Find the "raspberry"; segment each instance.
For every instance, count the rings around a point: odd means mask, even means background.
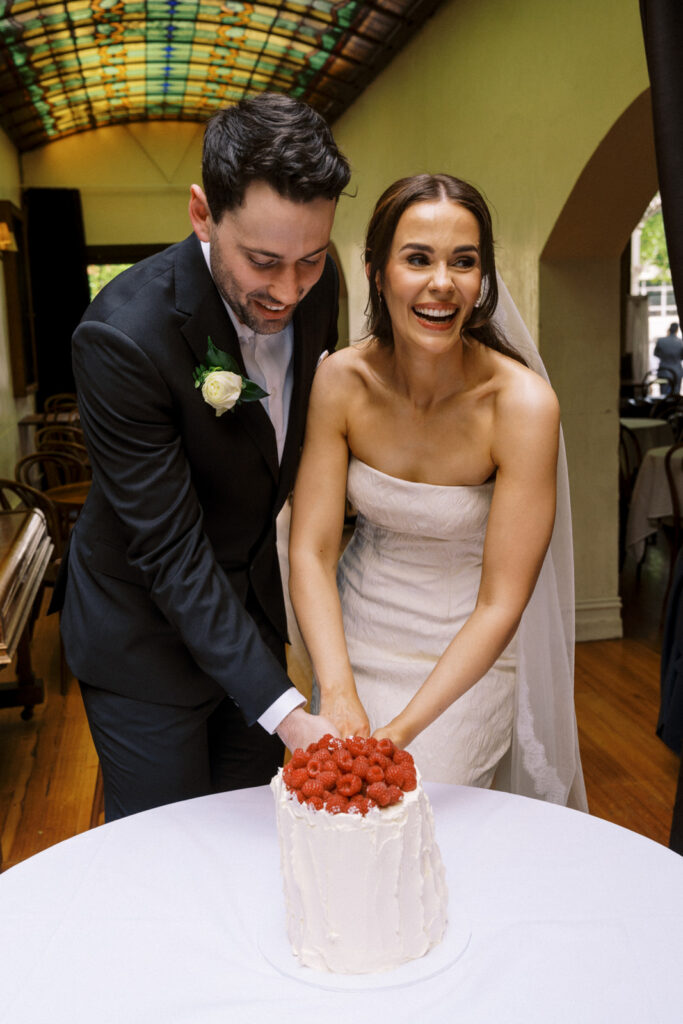
[[[329,759],[330,755],[328,749],[316,749],[310,756],[307,763],[310,765],[311,762],[322,763]]]
[[[384,770],[392,763],[390,758],[378,751],[370,753],[369,758],[370,764],[377,764]]]
[[[323,810],[324,802],[321,796],[311,796],[310,798],[306,799],[305,803],[309,806],[317,810]]]
[[[384,738],[378,741],[377,748],[380,753],[391,758],[396,748],[391,739],[387,738]]]
[[[364,754],[366,750],[366,741],[363,737],[357,736],[346,738],[345,744],[346,748],[354,758]]]
[[[395,804],[399,802],[403,799],[404,793],[398,786],[394,785],[388,786],[389,800],[389,805]]]
[[[367,769],[365,777],[367,782],[372,784],[382,782],[384,779],[384,771],[378,764],[371,764]]]
[[[349,751],[342,747],[333,751],[332,755],[332,759],[343,771],[347,772],[351,770],[353,762],[353,758]]]
[[[307,770],[304,768],[294,768],[286,774],[283,770],[283,777],[287,785],[291,789],[298,790],[309,778]]]
[[[406,792],[414,790],[417,788],[417,779],[415,771],[404,770],[404,779],[402,785],[402,789]]]
[[[351,797],[360,792],[362,787],[362,781],[356,774],[348,773],[340,776],[337,782],[337,792],[346,797]]]
[[[374,800],[381,807],[388,806],[390,801],[390,792],[385,782],[375,782],[367,787],[367,796]]]
[[[332,814],[342,813],[346,812],[348,805],[348,799],[342,795],[335,793],[330,796],[325,802],[324,806],[327,811]]]
[[[373,804],[371,802],[367,797],[360,794],[358,794],[350,798],[347,809],[347,813],[352,814],[358,814],[365,815]]]
[[[317,742],[316,746],[318,750],[329,750],[329,745],[333,738],[331,734],[327,733]]]
[[[316,778],[310,778],[305,781],[301,787],[302,794],[307,798],[317,796],[321,797],[324,789],[322,782]]]
[[[360,755],[354,758],[351,769],[353,773],[362,779],[366,778],[370,763],[366,757],[362,755]]]
[[[405,774],[404,768],[398,764],[390,763],[384,771],[384,777],[387,784],[402,787]]]
[[[331,771],[321,770],[317,777],[319,779],[325,790],[333,790],[336,786],[338,775],[337,771]]]
[[[396,749],[393,756],[393,760],[395,764],[408,765],[412,767],[414,766],[414,760],[411,754],[406,750]]]
[[[301,748],[297,748],[293,753],[289,763],[294,768],[301,768],[306,766],[309,755]]]

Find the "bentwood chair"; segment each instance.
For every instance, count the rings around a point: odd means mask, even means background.
[[[71,452],[46,450],[32,453],[20,459],[15,468],[15,477],[18,481],[46,493],[56,507],[60,525],[62,541],[66,542],[70,530],[87,496],[92,475],[91,470],[84,458]]]
[[[64,412],[77,411],[77,397],[75,393],[58,393],[46,397],[43,405],[43,409],[46,414],[52,414],[60,412]]]
[[[15,478],[20,482],[44,491],[51,488],[81,481],[88,479],[90,475],[89,468],[82,458],[75,454],[56,450],[41,450],[22,457],[17,463],[15,469]]]
[[[84,446],[84,436],[82,430],[74,424],[66,424],[54,423],[38,428],[35,432],[34,440],[36,449],[48,449],[52,448],[54,444],[75,444]]]
[[[86,468],[89,475],[90,473],[90,466],[88,453],[84,444],[72,441],[58,441],[50,439],[45,445],[36,444],[37,452],[64,454],[74,456],[79,459]]]
[[[651,370],[646,373],[641,383],[640,388],[643,397],[651,397],[651,392],[657,384],[659,386],[659,392],[661,397],[667,397],[673,394],[676,382],[676,376],[674,372],[665,367],[655,370]]]

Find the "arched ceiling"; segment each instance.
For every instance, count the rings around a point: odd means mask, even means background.
[[[308,102],[331,122],[342,113],[438,6],[440,0],[272,0],[268,2],[224,2],[77,0],[59,3],[0,2],[0,125],[21,152],[74,133],[104,126],[142,120],[180,120],[205,121],[214,109],[234,103],[244,96],[267,90],[285,92]]]

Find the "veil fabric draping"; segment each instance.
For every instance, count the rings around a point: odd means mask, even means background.
[[[512,746],[496,773],[495,788],[583,810],[588,810],[580,758],[574,701],[574,644],[575,640],[573,546],[568,473],[564,441],[561,433],[557,472],[557,507],[553,534],[534,592],[524,613],[517,634],[517,673]],[[497,275],[499,297],[494,320],[510,346],[520,354],[530,368],[547,380],[548,376],[535,344],[502,278]]]

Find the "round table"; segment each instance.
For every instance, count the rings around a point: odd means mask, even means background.
[[[0,876],[1,1021],[16,1024],[274,1024],[318,1024],[321,1020],[525,1024],[679,1024],[683,1002],[681,931],[683,919],[683,858],[641,836],[582,813],[507,794],[434,784],[428,786],[450,891],[449,916],[471,930],[470,944],[450,968],[430,978],[401,986],[389,975],[377,975],[359,992],[341,976],[337,991],[284,975],[263,954],[263,936],[284,928],[278,849],[272,795],[266,786],[174,804],[99,827],[40,853]]]
[[[640,560],[644,554],[646,538],[657,532],[660,520],[672,516],[673,506],[671,494],[665,470],[665,459],[670,445],[651,449],[646,452],[637,475],[630,501],[626,529],[626,546],[631,549],[636,560]],[[672,457],[672,465],[681,507],[683,507],[683,449],[679,449]]]
[[[645,418],[636,418],[620,417],[620,424],[626,427],[635,434],[640,450],[641,457],[649,450],[655,447],[674,444],[674,437],[672,428],[668,420]]]
[[[80,510],[83,506],[88,495],[91,485],[91,480],[85,480],[64,484],[47,489],[44,493],[57,505],[66,510]]]

